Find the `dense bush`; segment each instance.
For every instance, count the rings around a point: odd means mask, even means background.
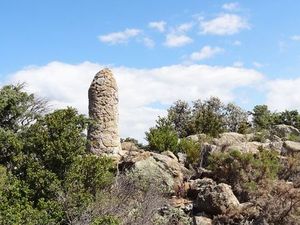
[[[225,117],[224,106],[222,102],[218,98],[214,97],[211,98],[205,101],[198,100],[194,102],[193,109],[193,120],[195,128],[196,133],[204,133],[214,137],[216,137],[221,133],[225,131]]]
[[[45,114],[46,106],[44,102],[39,100],[23,91],[23,85],[1,87],[0,104],[0,224],[37,224],[73,224],[78,218],[82,208],[86,207],[94,201],[97,190],[110,185],[114,176],[114,166],[111,160],[103,158],[97,158],[86,155],[86,138],[84,134],[88,121],[84,116],[79,114],[75,109],[69,108],[55,111],[51,113]]]
[[[46,111],[46,104],[44,100],[36,98],[33,94],[29,94],[23,91],[25,85],[21,84],[16,85],[9,85],[5,86],[0,89],[0,128],[16,131],[24,127],[29,125],[39,117],[40,117],[42,113]]]
[[[115,218],[112,216],[103,216],[99,218],[97,218],[94,220],[93,221],[91,224],[92,225],[118,225],[120,224],[119,220]]]
[[[235,193],[241,201],[249,201],[249,193],[257,189],[257,186],[261,184],[267,180],[272,180],[276,178],[280,168],[280,165],[277,152],[261,149],[259,153],[255,154],[251,153],[242,153],[237,150],[232,150],[228,152],[217,152],[212,154],[209,158],[209,164],[208,168],[213,172],[214,179],[219,182],[223,182],[228,184],[232,186]]]
[[[186,137],[189,135],[194,133],[194,128],[192,122],[192,110],[190,106],[189,106],[187,102],[181,100],[177,100],[168,110],[168,118],[170,122],[174,125],[174,127],[180,138]]]
[[[184,138],[185,139],[181,139],[178,146],[178,151],[185,153],[187,155],[187,159],[188,163],[193,164],[199,163],[201,151],[201,146],[199,142],[194,141],[190,139]]]
[[[161,118],[161,117],[155,122],[157,123],[155,127],[150,128],[149,132],[146,132],[146,140],[147,140],[149,144],[148,148],[151,150],[160,152],[167,151],[177,152],[178,148],[178,136],[170,121],[166,118]]]

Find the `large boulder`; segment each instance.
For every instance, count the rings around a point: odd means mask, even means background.
[[[213,143],[218,146],[229,145],[235,145],[246,142],[248,141],[246,136],[242,134],[233,132],[226,132],[221,134],[220,133],[220,137],[213,140]]]
[[[300,136],[300,131],[296,128],[295,127],[283,124],[279,124],[281,125],[276,125],[272,128],[271,133],[274,135],[279,136],[277,137],[288,139],[291,135],[296,136]]]
[[[135,151],[125,151],[120,163],[121,170],[127,169],[131,175],[146,183],[154,183],[162,187],[166,191],[170,193],[174,193],[177,186],[182,184],[185,176],[190,176],[190,171],[183,166],[178,160],[174,154],[170,152],[165,152],[162,154],[141,150]]]
[[[193,219],[193,224],[196,225],[212,225],[213,223],[212,224],[212,219],[202,216],[195,216]]]
[[[122,150],[127,152],[132,151],[137,151],[139,149],[136,145],[136,144],[130,141],[124,141],[126,142],[122,142],[121,145]]]
[[[199,212],[203,212],[209,215],[215,215],[222,214],[230,212],[234,210],[239,210],[241,206],[238,200],[235,195],[234,195],[230,186],[226,184],[222,183],[218,184],[210,178],[205,178],[203,179],[198,179],[191,182],[191,190],[197,193],[196,201],[195,199],[194,204],[194,208]]]
[[[283,144],[283,153],[289,154],[300,153],[300,142],[289,141],[285,141]]]

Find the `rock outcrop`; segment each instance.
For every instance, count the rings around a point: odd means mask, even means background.
[[[300,142],[289,141],[285,141],[283,144],[284,149],[284,153],[290,154],[293,155],[295,153],[299,153],[300,151]]]
[[[206,217],[200,216],[195,216],[193,219],[193,221],[194,225],[211,225],[213,224],[211,219]]]
[[[168,151],[161,154],[142,150],[137,148],[134,144],[130,145],[128,141],[126,144],[122,143],[123,151],[123,155],[120,161],[121,162],[119,166],[121,171],[128,170],[133,176],[138,177],[146,182],[154,183],[171,193],[175,192],[178,185],[182,184],[184,177],[189,176],[190,171],[181,164],[173,153]]]
[[[275,135],[281,138],[290,138],[288,137],[292,135],[296,136],[300,136],[300,131],[296,128],[295,127],[283,124],[279,124],[281,125],[275,125],[272,129],[271,131],[273,135]]]
[[[96,74],[91,84],[88,92],[89,102],[89,117],[93,120],[88,130],[88,147],[91,152],[97,155],[113,155],[117,156],[121,150],[119,133],[118,124],[118,90],[116,82],[112,73],[109,69],[104,69]]]
[[[191,182],[191,192],[197,193],[197,197],[194,203],[194,206],[197,211],[205,213],[209,215],[215,215],[227,213],[233,210],[238,210],[241,206],[238,200],[235,195],[234,195],[230,186],[224,183],[217,184],[216,182],[208,178],[198,179]]]

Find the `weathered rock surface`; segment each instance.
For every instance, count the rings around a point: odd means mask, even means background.
[[[272,134],[277,136],[281,138],[287,138],[291,135],[300,136],[300,131],[296,128],[295,127],[283,124],[279,124],[281,125],[275,125],[272,129]]]
[[[129,142],[125,141],[127,142],[122,142],[121,145],[122,150],[125,151],[137,151],[138,149],[138,148],[133,142],[127,141]]]
[[[299,153],[300,151],[300,142],[289,141],[285,141],[283,144],[284,152],[288,153],[286,154],[290,154]]]
[[[118,123],[118,90],[116,82],[112,73],[109,69],[104,69],[96,74],[91,84],[88,92],[89,100],[89,116],[93,121],[88,130],[88,138],[89,142],[88,147],[91,152],[98,155],[106,154],[111,155],[117,155],[121,152],[120,141]]]
[[[238,200],[232,191],[230,186],[226,184],[222,183],[218,184],[213,180],[208,178],[198,179],[191,182],[191,190],[197,193],[197,197],[194,203],[194,207],[200,212],[203,212],[210,215],[215,215],[227,213],[233,210],[238,210],[241,206]]]
[[[149,181],[153,183],[157,183],[157,185],[161,185],[161,187],[165,187],[171,193],[175,191],[176,187],[182,183],[184,177],[189,175],[190,171],[183,166],[178,160],[174,154],[170,152],[165,152],[161,154],[146,151],[140,150],[123,151],[123,155],[121,159],[121,168],[130,170],[133,175],[139,177],[144,180]]]
[[[215,138],[213,141],[214,144],[218,146],[227,145],[237,145],[248,141],[246,136],[242,134],[233,132],[228,132],[220,134],[220,138]]]
[[[206,217],[200,216],[195,216],[193,219],[193,224],[196,225],[212,225],[212,219]]]

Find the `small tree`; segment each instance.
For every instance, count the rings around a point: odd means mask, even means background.
[[[248,120],[248,115],[246,111],[245,111],[241,108],[233,103],[228,103],[225,108],[225,119],[224,117],[226,129],[227,130],[231,132],[240,132],[245,129],[245,125],[247,124]]]
[[[285,111],[278,113],[277,119],[276,123],[279,124],[284,124],[288,125],[293,126],[299,129],[300,127],[300,116],[297,110],[285,110]]]
[[[214,137],[218,136],[218,134],[224,131],[226,127],[225,126],[224,115],[225,117],[224,110],[224,106],[220,99],[215,97],[211,97],[211,98],[203,102],[200,100],[195,101],[193,107],[193,118],[195,126],[195,129],[197,133],[204,133]]]
[[[35,97],[33,94],[29,94],[24,91],[24,84],[18,84],[16,85],[11,85],[3,86],[0,90],[0,127],[6,129],[10,129],[16,131],[23,127],[28,125],[40,117],[42,113],[46,111],[46,101]]]
[[[269,110],[267,105],[256,105],[253,110],[252,114],[253,118],[252,121],[255,129],[256,128],[258,130],[269,129],[270,127],[273,123],[273,115],[270,110]]]
[[[65,173],[68,169],[76,156],[84,154],[86,151],[86,139],[83,133],[87,125],[87,120],[84,116],[79,114],[74,108],[66,108],[68,109],[57,110],[52,113],[48,114],[44,117],[39,119],[36,123],[31,126],[22,134],[22,138],[26,141],[24,145],[24,151],[32,154],[41,161],[45,168],[53,172],[61,179],[63,178]]]
[[[192,112],[187,102],[179,100],[178,99],[168,110],[168,118],[174,125],[174,127],[180,138],[185,137],[192,134],[193,132],[191,121],[192,117]]]
[[[156,122],[156,126],[151,128],[150,128],[149,132],[146,132],[146,140],[148,141],[148,145],[149,149],[154,150],[159,152],[168,151],[177,152],[178,140],[178,136],[174,128],[171,123],[167,118],[159,117],[159,118]]]

